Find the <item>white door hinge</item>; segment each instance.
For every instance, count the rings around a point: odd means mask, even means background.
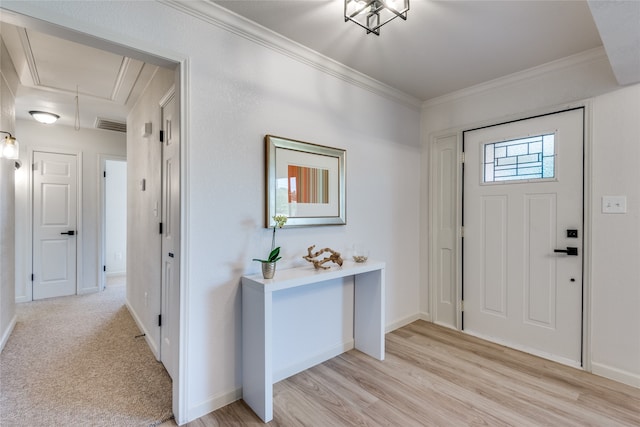
[[[465,152],[461,152],[460,155],[460,162],[464,164],[465,162]]]
[[[460,228],[460,237],[464,237],[464,228],[462,225]]]
[[[464,302],[462,299],[460,302],[460,311],[463,312],[464,312]]]

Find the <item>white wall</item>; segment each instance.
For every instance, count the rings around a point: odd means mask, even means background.
[[[593,197],[591,205],[593,233],[591,267],[593,287],[591,297],[591,344],[593,372],[640,387],[640,294],[640,192],[640,101],[640,85],[635,85],[593,99],[593,150],[592,161]],[[627,214],[602,214],[602,196],[623,195],[627,197]]]
[[[387,262],[387,318],[393,326],[415,318],[418,307],[419,260],[418,256],[419,176],[419,112],[350,84],[285,55],[193,16],[156,2],[3,2],[3,6],[86,32],[163,55],[185,58],[188,84],[184,100],[187,116],[185,124],[184,197],[184,285],[186,292],[186,359],[180,361],[185,371],[187,413],[178,414],[179,423],[199,416],[235,399],[241,384],[240,280],[241,274],[258,271],[259,266],[250,259],[262,255],[269,244],[269,231],[262,228],[264,201],[264,137],[266,133],[347,149],[347,226],[283,230],[277,238],[285,253],[281,267],[297,264],[308,245],[313,243],[341,250],[357,242],[368,242],[373,257]]]
[[[158,231],[161,220],[161,177],[162,145],[159,140],[159,133],[162,122],[160,101],[174,83],[174,71],[160,68],[154,75],[152,80],[130,113],[127,119],[128,132],[127,137],[127,168],[128,172],[127,195],[128,211],[127,222],[128,226],[127,245],[127,303],[155,356],[159,359],[160,329],[156,318],[160,314],[161,300],[161,236]],[[152,135],[144,137],[142,131],[145,123],[152,123]],[[142,180],[146,180],[144,191],[141,185]]]
[[[639,270],[637,261],[640,257],[639,191],[638,183],[640,178],[637,166],[640,154],[640,87],[636,86],[620,89],[617,85],[604,52],[599,49],[437,99],[425,104],[422,115],[423,143],[423,184],[427,184],[430,144],[443,135],[459,136],[462,130],[515,118],[522,118],[538,113],[556,111],[571,105],[586,105],[589,119],[586,124],[587,148],[591,162],[586,168],[587,179],[585,239],[591,242],[591,257],[586,251],[587,278],[591,292],[587,294],[589,327],[587,351],[587,368],[594,372],[632,384],[640,387],[640,312],[636,309],[640,303]],[[599,212],[602,195],[627,195],[629,213],[625,215],[603,215]],[[428,274],[423,274],[422,279],[421,311],[428,312],[430,307]],[[429,198],[424,198],[422,206],[427,213]],[[423,241],[429,241],[424,227]]]
[[[0,163],[0,352],[3,349],[15,325],[16,320],[15,311],[15,195],[14,187],[15,175],[15,161],[1,158]],[[17,87],[17,74],[10,59],[6,60],[9,56],[4,43],[0,41],[0,55],[3,59],[0,65],[0,130],[9,132],[15,137],[15,99],[14,95]],[[4,138],[7,134],[0,134],[0,138]]]
[[[126,272],[126,266],[127,206],[127,163],[124,161],[106,160],[105,165],[106,172],[105,189],[105,254],[106,272],[107,276],[112,275],[122,274]]]
[[[14,210],[15,195],[14,190],[14,165],[15,161],[1,158],[0,163],[0,258],[1,262],[0,269],[0,351],[3,349],[15,325],[15,299],[13,282],[15,282],[15,244],[14,225],[15,221]]]
[[[45,125],[32,120],[18,120],[16,124],[17,131],[20,135],[21,152],[20,156],[24,166],[19,172],[25,175],[16,184],[16,252],[17,256],[16,283],[16,298],[18,302],[30,301],[32,297],[31,278],[31,259],[29,193],[30,182],[28,175],[30,160],[34,150],[48,150],[72,153],[78,153],[82,163],[81,176],[81,209],[82,221],[79,225],[77,240],[81,274],[78,278],[78,293],[98,292],[101,263],[99,259],[99,237],[101,228],[98,222],[99,215],[98,208],[100,204],[98,200],[102,176],[99,154],[104,154],[125,157],[126,143],[125,135],[121,133],[87,128],[76,132],[73,127],[57,125]]]

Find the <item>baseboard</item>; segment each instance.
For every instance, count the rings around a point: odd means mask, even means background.
[[[234,390],[214,396],[188,409],[187,419],[187,423],[195,420],[205,415],[232,403],[242,398],[242,388],[238,388]]]
[[[120,271],[115,271],[105,273],[106,277],[113,277],[126,276],[126,270],[122,270]]]
[[[596,375],[604,377],[622,383],[638,388],[640,388],[640,375],[636,374],[616,368],[612,367],[592,361],[591,364],[591,372]]]
[[[8,326],[2,335],[2,338],[0,342],[0,353],[2,352],[12,332],[15,327],[17,320],[17,315],[14,314],[14,315],[10,322]]]
[[[418,317],[419,315],[419,319],[424,321],[431,322],[432,322],[432,319],[430,313],[424,312],[419,312]]]
[[[131,305],[127,298],[125,304],[129,312],[133,318],[136,324],[140,330],[144,335],[144,337],[156,360],[160,360],[159,357],[159,351],[156,343],[151,339],[151,335],[142,322],[136,312]]]
[[[387,325],[386,324],[385,333],[388,333],[407,325],[417,320],[421,319],[421,317],[420,313],[417,313],[399,320],[393,322]]]

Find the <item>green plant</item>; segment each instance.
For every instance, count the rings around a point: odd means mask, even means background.
[[[276,229],[284,226],[287,221],[287,215],[276,215],[272,217],[275,222],[273,229],[271,250],[267,259],[266,260],[254,258],[253,261],[257,261],[261,262],[266,263],[276,262],[281,259],[280,255],[280,247],[275,247],[275,241]]]

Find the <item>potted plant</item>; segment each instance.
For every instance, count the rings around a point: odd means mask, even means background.
[[[273,229],[271,250],[267,259],[260,259],[254,258],[253,261],[261,262],[262,268],[262,274],[265,279],[272,279],[275,273],[276,266],[276,262],[281,259],[280,252],[281,247],[275,247],[275,237],[277,228],[282,228],[287,221],[287,215],[276,215],[272,217],[275,222]]]

